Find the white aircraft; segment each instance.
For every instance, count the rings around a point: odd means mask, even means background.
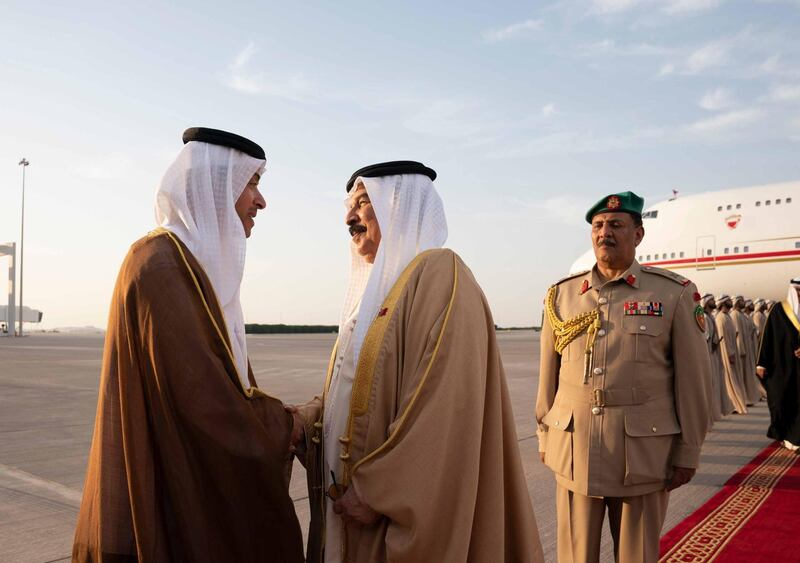
[[[637,249],[637,260],[642,264],[673,270],[695,282],[700,293],[743,295],[750,298],[785,299],[789,280],[800,275],[800,181],[795,181],[675,197],[646,208],[643,213],[645,237]],[[571,274],[589,269],[596,263],[591,248],[572,265]]]

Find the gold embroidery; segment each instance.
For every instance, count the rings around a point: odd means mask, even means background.
[[[785,313],[796,329],[800,332],[800,322],[794,313],[793,309],[788,301],[782,301],[781,303]]]
[[[458,267],[456,255],[454,253],[453,258],[453,283],[451,295],[440,331],[430,359],[415,391],[407,406],[399,418],[393,431],[384,443],[354,464],[351,471],[345,474],[347,478],[361,465],[379,454],[391,445],[397,438],[404,426],[406,420],[417,401],[425,384],[434,362],[436,360],[443,336],[447,327],[455,298],[458,282]],[[374,369],[374,365],[369,367],[370,374]]]
[[[386,330],[393,315],[396,304],[405,288],[409,278],[423,257],[427,256],[430,251],[426,251],[416,256],[403,271],[382,304],[379,310],[386,310],[387,314],[379,315],[374,319],[367,332],[359,355],[358,364],[353,384],[350,406],[350,418],[363,415],[367,413],[372,384],[372,379],[374,368]]]
[[[349,482],[349,461],[350,439],[352,435],[354,417],[366,414],[371,391],[375,365],[386,330],[394,312],[395,306],[401,295],[411,275],[421,260],[434,250],[428,250],[416,256],[406,267],[400,275],[379,309],[387,309],[387,314],[378,316],[374,319],[367,332],[360,353],[352,387],[346,437],[348,442],[342,446],[342,455],[347,456],[343,464],[343,483],[345,487]]]
[[[339,343],[339,338],[337,335],[337,339],[334,344],[329,361],[327,373],[324,387],[323,392],[323,407],[324,405],[324,399],[328,392],[332,377],[335,361]]]

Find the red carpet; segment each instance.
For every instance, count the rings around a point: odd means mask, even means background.
[[[730,479],[719,492],[664,536],[660,543],[661,562],[702,563],[713,561],[718,562],[779,563],[800,561],[800,456],[785,449],[776,442],[766,448]]]

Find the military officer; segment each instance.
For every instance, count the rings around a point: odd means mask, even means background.
[[[602,524],[607,510],[618,563],[656,562],[659,538],[667,507],[668,492],[688,482],[694,476],[709,421],[707,410],[711,381],[711,366],[705,338],[705,315],[694,283],[670,271],[638,264],[634,251],[645,235],[641,217],[643,199],[630,191],[605,197],[587,212],[596,262],[592,269],[563,279],[548,290],[542,329],[540,378],[536,408],[540,454],[544,463],[554,471],[557,483],[558,559],[560,563],[598,562]]]

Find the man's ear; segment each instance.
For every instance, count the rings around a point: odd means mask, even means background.
[[[635,245],[637,248],[642,241],[645,233],[644,227],[642,226],[638,226],[636,227],[635,238]]]

